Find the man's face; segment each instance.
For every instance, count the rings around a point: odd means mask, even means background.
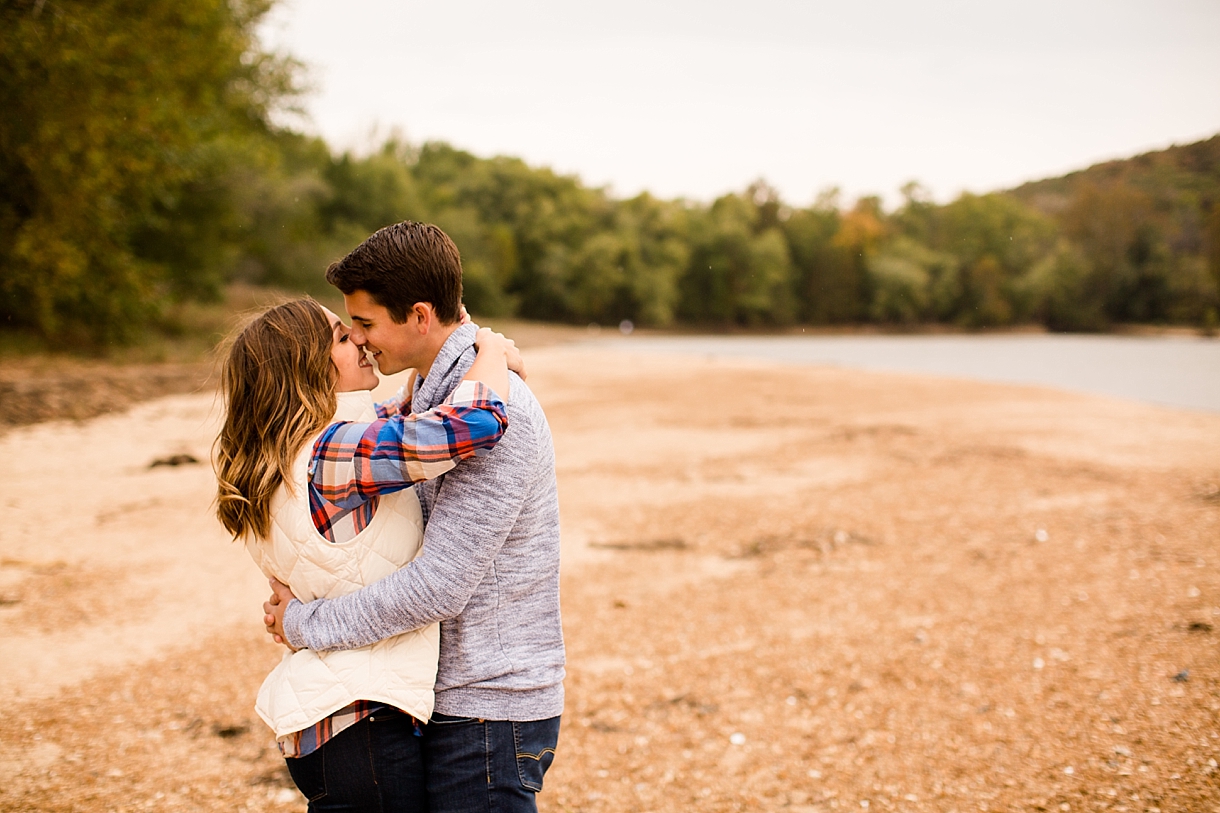
[[[421,368],[430,363],[425,338],[420,332],[417,325],[418,317],[413,313],[408,313],[406,322],[399,324],[393,321],[387,309],[375,302],[372,296],[363,290],[344,295],[345,306],[352,323],[350,338],[357,344],[364,347],[373,357],[381,373],[387,375],[394,374],[411,367]]]

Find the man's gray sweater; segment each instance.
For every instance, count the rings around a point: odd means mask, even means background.
[[[357,648],[408,630],[441,621],[439,669],[436,686],[436,711],[450,715],[514,721],[539,720],[559,715],[563,707],[564,650],[559,607],[559,515],[552,440],[544,412],[521,378],[512,373],[507,430],[490,454],[465,461],[441,478],[416,486],[427,519],[422,553],[412,562],[387,578],[341,598],[290,604],[284,616],[284,629],[290,642],[319,651]],[[442,347],[427,376],[417,385],[411,409],[420,413],[444,401],[473,365],[475,326],[458,327]]]

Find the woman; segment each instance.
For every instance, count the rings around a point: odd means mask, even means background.
[[[373,368],[338,317],[309,298],[275,306],[246,326],[232,342],[221,376],[227,414],[215,448],[218,518],[235,539],[241,539],[266,576],[280,579],[304,600],[342,595],[384,577],[409,562],[420,548],[423,526],[419,503],[410,484],[448,472],[461,459],[486,452],[498,441],[507,423],[505,408],[510,354],[519,363],[512,342],[488,330],[478,331],[478,358],[462,384],[445,404],[413,416],[407,394],[375,407],[369,391],[379,383]],[[434,625],[348,652],[289,652],[261,686],[255,710],[274,731],[295,782],[309,800],[309,810],[425,810],[426,804],[418,729],[431,713],[438,649],[438,627]]]

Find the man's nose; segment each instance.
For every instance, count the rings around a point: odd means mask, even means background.
[[[362,347],[367,343],[367,338],[362,328],[357,325],[353,325],[349,334],[349,340],[355,344]]]

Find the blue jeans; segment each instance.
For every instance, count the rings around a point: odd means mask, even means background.
[[[544,775],[554,759],[560,724],[560,717],[528,722],[497,721],[458,717],[434,713],[431,722],[425,727],[423,741],[430,813],[533,813],[537,810],[536,795],[542,788]]]
[[[309,813],[340,811],[347,813],[427,813],[427,802],[421,737],[414,736],[414,723],[411,716],[388,707],[376,712],[337,734],[320,748],[307,756],[287,759],[286,763],[295,783],[308,800]]]

